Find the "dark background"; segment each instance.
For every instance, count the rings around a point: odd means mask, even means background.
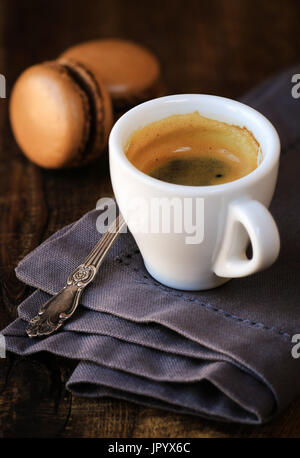
[[[83,40],[101,37],[119,37],[135,40],[149,47],[161,60],[165,82],[169,93],[193,92],[214,94],[236,98],[267,77],[300,61],[300,35],[299,31],[300,1],[287,0],[165,0],[33,1],[0,0],[0,73],[6,76],[8,97],[13,84],[20,72],[33,63],[54,58],[67,47]],[[0,361],[0,437],[54,437],[180,437],[269,436],[300,437],[300,401],[296,401],[283,416],[264,426],[255,427],[217,423],[192,417],[165,412],[111,399],[79,399],[64,390],[64,382],[71,372],[74,363],[46,354],[28,358],[12,356]],[[86,168],[75,171],[45,171],[28,162],[21,154],[12,137],[7,116],[8,99],[0,99],[0,330],[15,318],[17,305],[31,292],[14,277],[14,266],[31,250],[52,233],[94,207],[98,197],[111,194],[106,157]]]

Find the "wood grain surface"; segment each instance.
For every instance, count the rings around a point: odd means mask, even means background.
[[[300,57],[300,37],[299,30],[300,2],[288,0],[170,0],[34,1],[0,0],[0,73],[6,76],[8,97],[17,75],[30,64],[54,58],[67,47],[80,41],[100,37],[119,37],[133,39],[151,48],[161,60],[165,82],[169,93],[202,92],[237,98],[268,76],[298,62]],[[75,397],[65,390],[65,383],[74,365],[69,361],[44,353],[33,357],[19,357],[9,354],[5,360],[0,360],[0,437],[271,437],[300,437],[300,401],[295,401],[283,415],[266,425],[257,427],[218,423],[184,415],[179,415],[111,399],[86,399]],[[30,289],[19,282],[14,275],[14,267],[26,254],[52,233],[94,207],[98,197],[112,194],[106,157],[87,168],[75,171],[45,171],[28,162],[21,154],[13,139],[7,116],[8,99],[0,99],[0,330],[16,317],[17,305],[30,293]]]

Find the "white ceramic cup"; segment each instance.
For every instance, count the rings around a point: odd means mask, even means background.
[[[189,94],[161,97],[141,104],[128,111],[115,124],[111,132],[109,142],[110,171],[113,188],[117,202],[140,250],[147,270],[158,282],[173,288],[185,290],[201,290],[213,288],[232,278],[247,276],[271,265],[277,258],[280,246],[280,241],[277,227],[268,209],[276,184],[280,151],[280,143],[278,135],[272,124],[259,112],[237,101],[210,95]],[[138,170],[126,157],[124,150],[130,136],[135,130],[150,123],[175,114],[191,113],[197,111],[205,117],[244,127],[251,131],[261,146],[262,157],[261,162],[253,172],[237,180],[223,184],[208,186],[187,186],[172,184],[155,179]],[[196,201],[203,202],[201,221],[203,231],[201,241],[197,243],[187,244],[187,232],[178,233],[171,229],[167,234],[162,231],[156,233],[137,231],[127,215],[128,205],[138,197],[148,204],[155,199],[178,199],[185,203],[184,199],[195,201],[192,212],[197,211]],[[252,246],[252,258],[248,259],[245,252],[250,239]],[[137,217],[142,211],[142,207],[136,207]]]

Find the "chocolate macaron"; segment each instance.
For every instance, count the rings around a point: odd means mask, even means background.
[[[102,39],[82,43],[74,46],[66,50],[61,56],[61,58],[71,58],[86,64],[93,72],[95,76],[102,79],[110,94],[115,108],[127,108],[135,104],[140,103],[148,99],[158,97],[164,94],[164,89],[161,78],[160,66],[158,60],[148,49],[133,42],[119,39]]]
[[[111,100],[107,90],[101,79],[92,72],[84,63],[69,59],[63,59],[59,61],[47,62],[30,67],[19,78],[14,86],[10,100],[10,118],[13,131],[17,142],[27,157],[33,162],[43,167],[50,168],[75,167],[88,163],[101,154],[107,145],[108,136],[112,126],[112,113]]]

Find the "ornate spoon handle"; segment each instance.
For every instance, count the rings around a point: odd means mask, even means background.
[[[51,334],[63,325],[64,322],[73,315],[79,303],[80,298],[85,287],[91,283],[94,279],[106,255],[117,238],[125,224],[123,217],[120,214],[113,223],[109,227],[107,231],[101,238],[87,257],[84,262],[77,267],[69,276],[65,287],[43,305],[36,316],[32,318],[27,327],[26,331],[29,337],[34,337],[43,336]]]

